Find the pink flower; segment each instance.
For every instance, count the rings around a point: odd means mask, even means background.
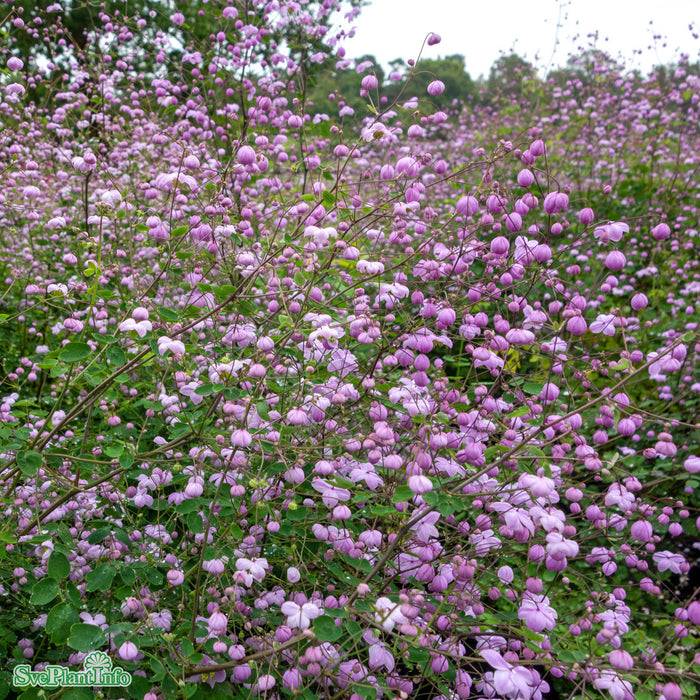
[[[433,486],[432,481],[425,475],[420,474],[409,477],[408,485],[412,492],[418,494],[422,494],[433,490]]]
[[[500,256],[504,255],[509,251],[510,244],[507,238],[503,236],[498,236],[492,240],[490,246],[492,254],[493,253]]]
[[[700,457],[693,455],[691,455],[685,460],[683,465],[686,471],[692,474],[699,473],[700,471]]]
[[[573,316],[568,320],[567,325],[567,330],[573,335],[582,335],[586,333],[587,327],[586,321],[580,316]]]
[[[606,267],[611,270],[616,271],[623,269],[626,264],[626,257],[622,252],[618,251],[611,251],[607,256],[605,262]]]
[[[614,667],[623,670],[628,671],[632,669],[634,665],[633,657],[627,652],[621,649],[617,649],[610,652],[609,657],[610,664]]]
[[[202,569],[214,575],[219,576],[224,572],[225,568],[225,561],[227,557],[222,558],[217,558],[210,560],[205,560],[202,565]]]
[[[255,163],[256,159],[256,154],[253,148],[249,146],[245,145],[238,150],[237,159],[239,164],[246,166]]]
[[[522,187],[530,187],[534,181],[534,175],[531,170],[527,169],[523,169],[518,173],[517,180],[518,184]]]
[[[101,198],[102,202],[109,207],[112,208],[118,207],[122,200],[121,194],[116,190],[109,190],[102,193]]]
[[[508,342],[513,345],[531,345],[535,340],[535,336],[532,331],[516,328],[508,330],[505,337]]]
[[[630,533],[635,540],[639,542],[647,542],[651,541],[653,534],[653,527],[647,520],[638,520],[633,523],[630,530]]]
[[[361,85],[363,89],[368,91],[372,90],[377,89],[378,85],[378,81],[375,75],[367,75],[362,78]]]
[[[245,558],[241,558],[236,561],[235,567],[239,571],[245,573],[250,580],[250,583],[245,583],[249,586],[253,579],[259,583],[263,580],[269,567],[267,560],[268,559],[262,558],[251,560]]]
[[[653,559],[657,565],[659,572],[669,570],[673,573],[678,574],[683,573],[684,564],[686,564],[685,558],[680,554],[668,551],[654,552]]]
[[[138,654],[138,649],[134,643],[130,641],[126,641],[121,645],[117,651],[120,658],[124,660],[130,661],[136,658]]]
[[[240,447],[248,447],[252,442],[252,437],[249,431],[245,429],[235,429],[231,437],[231,442],[233,446]]]
[[[630,303],[632,308],[636,311],[639,311],[645,308],[648,304],[648,299],[645,294],[641,293],[636,293],[632,298]]]
[[[567,208],[570,200],[566,194],[555,191],[546,195],[544,201],[543,206],[545,213],[550,215]]]
[[[669,237],[671,232],[669,226],[663,223],[656,226],[651,230],[653,237],[657,240],[663,240]]]
[[[428,84],[427,89],[428,94],[432,96],[437,96],[441,94],[445,91],[445,83],[439,80],[435,80]]]
[[[467,195],[460,198],[456,205],[457,212],[463,215],[472,216],[477,213],[479,207],[478,200],[473,196]]]
[[[531,630],[538,633],[544,630],[550,630],[554,629],[558,615],[556,611],[549,606],[549,600],[547,596],[533,594],[526,591],[523,596],[522,603],[518,612],[518,618],[524,621],[526,626]]]
[[[276,683],[275,678],[270,674],[264,674],[259,677],[257,681],[257,690],[259,691],[266,692],[274,687]]]
[[[532,697],[536,689],[532,688],[533,678],[528,669],[514,666],[504,660],[498,652],[492,649],[483,649],[478,652],[489,664],[494,670],[492,682],[493,688],[502,697],[515,698],[525,700]]]
[[[210,632],[215,635],[225,634],[228,624],[228,617],[223,613],[218,611],[211,614],[208,621],[208,628]]]
[[[604,243],[610,240],[617,242],[621,240],[624,234],[629,232],[629,225],[621,222],[612,222],[608,224],[597,228],[593,232],[594,237]]]
[[[606,669],[602,671],[599,677],[592,682],[596,688],[603,690],[608,690],[613,700],[625,700],[626,697],[634,697],[632,685],[627,681],[621,680],[615,671]]]
[[[166,577],[169,583],[173,586],[177,586],[181,585],[184,581],[184,573],[174,569],[172,569],[167,572]]]

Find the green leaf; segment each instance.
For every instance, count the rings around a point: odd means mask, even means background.
[[[90,346],[85,343],[79,342],[69,342],[62,350],[59,354],[59,359],[62,361],[71,363],[80,361],[86,358],[92,354]]]
[[[218,384],[206,383],[196,389],[194,393],[200,396],[208,396],[215,393],[219,392],[225,389],[225,384]]]
[[[87,652],[98,649],[104,644],[105,638],[103,630],[96,626],[82,623],[76,623],[71,626],[70,630],[70,634],[67,640],[68,646],[78,651]]]
[[[17,454],[17,463],[21,471],[28,476],[33,476],[43,463],[42,455],[38,452],[34,451],[25,451]]]
[[[45,628],[47,633],[51,635],[51,641],[57,645],[62,645],[66,643],[71,625],[79,622],[79,615],[77,611],[71,604],[62,602],[55,605],[47,615]]]
[[[129,585],[133,583],[135,579],[135,574],[133,570],[128,566],[124,566],[120,568],[119,573],[122,580],[125,584]]]
[[[305,520],[308,516],[308,507],[302,506],[294,510],[287,511],[286,516],[287,519],[293,521],[301,521]]]
[[[120,444],[110,445],[105,447],[104,450],[105,454],[112,458],[116,458],[120,457],[124,450],[124,445]]]
[[[83,604],[82,598],[80,592],[74,584],[68,581],[65,586],[66,596],[73,605],[77,607]]]
[[[96,544],[104,540],[111,532],[112,527],[103,527],[97,529],[90,534],[87,539],[89,544]]]
[[[48,603],[54,599],[58,594],[59,588],[57,581],[49,578],[45,578],[35,583],[32,589],[32,593],[30,598],[30,602],[35,605],[43,605]]]
[[[294,275],[294,282],[295,282],[297,286],[302,287],[306,284],[306,279],[304,275],[301,271],[297,271]]]
[[[183,655],[188,658],[194,654],[195,652],[193,645],[187,637],[185,637],[181,640],[180,644]]]
[[[124,454],[119,457],[119,463],[121,468],[126,469],[133,465],[134,461],[134,456],[130,454]]]
[[[168,307],[159,306],[156,310],[158,314],[163,320],[170,321],[176,321],[180,318],[180,314],[172,309],[166,308]]]
[[[159,588],[163,585],[163,576],[155,567],[150,567],[145,570],[145,575],[148,580],[154,587]]]
[[[61,580],[67,577],[70,572],[70,564],[68,558],[62,553],[57,551],[53,551],[48,560],[48,576],[53,579],[57,580]]]
[[[529,382],[525,382],[521,387],[522,391],[528,394],[533,395],[537,395],[541,393],[543,385],[535,383]]]
[[[110,363],[114,366],[120,367],[125,364],[127,359],[125,354],[123,350],[119,347],[114,346],[108,348],[106,352],[106,356]]]
[[[327,204],[332,206],[336,204],[336,199],[334,195],[330,191],[326,190],[324,190],[322,194],[323,201]]]
[[[149,661],[151,668],[155,675],[152,677],[152,681],[157,682],[163,679],[166,673],[166,670],[162,663],[156,658],[152,657]]]
[[[86,591],[91,592],[98,590],[101,591],[106,591],[111,587],[116,571],[116,570],[112,564],[102,564],[86,575],[87,584]]]
[[[400,486],[396,488],[396,489],[394,494],[392,498],[392,503],[397,503],[407,501],[414,497],[414,494],[408,486]]]
[[[342,626],[336,626],[334,619],[325,615],[315,619],[313,623],[313,631],[318,639],[321,641],[333,642],[340,638],[344,632]]]
[[[76,687],[67,689],[61,696],[61,700],[92,700],[95,696],[90,690]]]
[[[204,531],[204,524],[201,514],[193,512],[188,516],[187,521],[188,527],[190,531],[194,534],[202,534]]]
[[[187,514],[195,512],[198,508],[202,507],[199,499],[187,499],[175,507],[175,512],[182,514]]]

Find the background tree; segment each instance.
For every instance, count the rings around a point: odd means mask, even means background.
[[[509,96],[523,97],[528,85],[536,79],[536,72],[533,65],[515,53],[496,59],[490,70],[486,84],[486,95],[492,99],[498,97]]]

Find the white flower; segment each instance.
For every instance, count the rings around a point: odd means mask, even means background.
[[[319,607],[312,603],[306,603],[301,606],[291,601],[286,601],[280,608],[282,613],[287,616],[287,625],[291,628],[298,628],[302,630],[309,628],[311,621],[320,615],[322,611]]]
[[[403,624],[409,621],[400,611],[400,606],[386,597],[380,597],[375,604],[375,618],[387,632],[391,631],[396,623]]]
[[[615,334],[615,328],[614,323],[615,315],[611,314],[599,314],[594,322],[592,322],[589,327],[591,332],[597,334],[602,333],[608,336],[611,336]]]
[[[118,207],[122,200],[121,194],[116,190],[109,190],[102,193],[101,198],[102,202],[111,208]]]
[[[146,334],[148,332],[152,330],[152,323],[148,320],[135,321],[132,317],[122,322],[118,327],[120,331],[129,331],[133,330],[137,332],[142,339]]]
[[[158,340],[158,351],[161,356],[165,354],[166,351],[170,351],[174,354],[184,355],[186,351],[185,346],[181,341],[173,340],[166,336],[161,336]]]

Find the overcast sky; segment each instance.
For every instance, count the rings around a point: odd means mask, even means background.
[[[655,64],[673,62],[684,51],[694,63],[700,56],[700,41],[692,36],[700,33],[700,0],[375,0],[363,9],[355,23],[358,33],[344,44],[349,58],[372,53],[386,69],[390,60],[416,58],[428,32],[437,32],[443,39],[439,45],[424,48],[423,57],[434,58],[457,54],[465,55],[467,70],[473,78],[488,74],[491,64],[501,55],[514,51],[534,64],[542,72],[565,63],[568,55],[591,45],[593,38],[586,36],[598,32],[597,46],[615,57],[622,56],[628,66],[647,70]]]

